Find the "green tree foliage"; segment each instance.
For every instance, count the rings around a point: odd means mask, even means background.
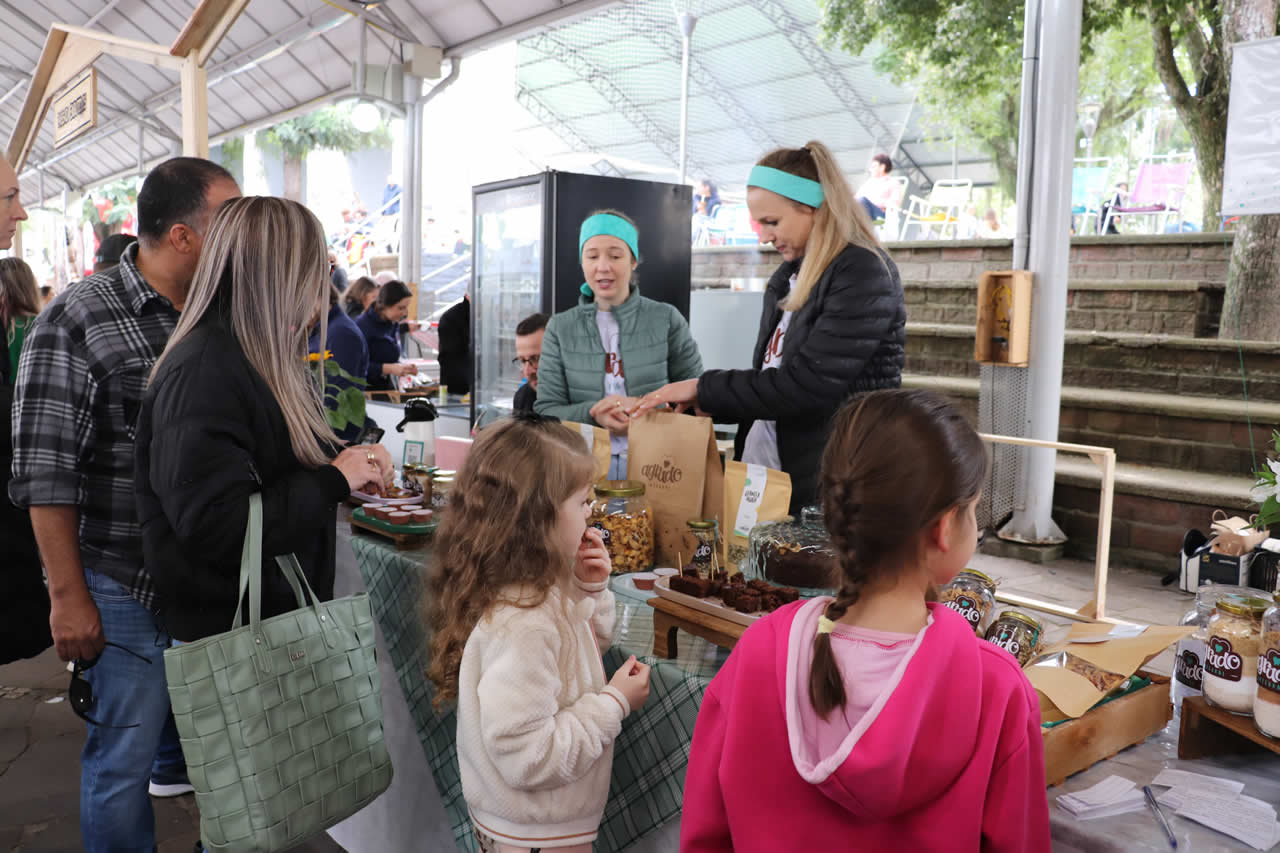
[[[823,28],[827,39],[847,51],[860,55],[875,42],[883,48],[875,60],[876,67],[901,83],[910,81],[926,111],[926,123],[944,137],[956,133],[993,157],[1003,194],[1012,199],[1016,174],[1024,5],[967,0],[823,0]],[[1108,0],[1085,4],[1082,32],[1082,95],[1097,97],[1102,104],[1094,153],[1135,113],[1156,102],[1158,83],[1151,58],[1151,39],[1145,19],[1126,12],[1127,5]]]
[[[384,123],[371,132],[363,133],[355,129],[350,118],[350,109],[332,104],[302,116],[282,122],[265,131],[260,139],[267,146],[281,150],[286,156],[300,158],[314,150],[336,150],[345,154],[368,148],[384,147],[391,144],[390,134]]]

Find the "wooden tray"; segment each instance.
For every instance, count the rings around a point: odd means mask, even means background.
[[[674,600],[659,595],[648,599],[646,603],[654,609],[654,656],[674,660],[678,655],[677,630],[681,629],[723,648],[731,650],[748,626],[731,621],[704,610],[688,607]]]
[[[1147,672],[1138,672],[1141,676],[1151,680],[1152,684],[1106,704],[1092,709],[1080,717],[1043,731],[1046,785],[1059,785],[1068,777],[1114,755],[1124,748],[1142,742],[1165,727],[1172,717],[1169,678]]]
[[[426,524],[396,525],[366,516],[361,507],[352,511],[351,526],[369,532],[391,539],[400,550],[420,547],[437,529],[439,522],[434,519]]]
[[[1238,715],[1209,705],[1201,695],[1183,699],[1178,748],[1178,758],[1190,759],[1227,754],[1249,753],[1264,751],[1280,755],[1280,741],[1269,738],[1258,731],[1252,718]]]
[[[687,608],[701,612],[724,621],[735,623],[744,627],[749,626],[767,613],[762,611],[750,614],[742,613],[725,605],[719,597],[698,598],[670,589],[669,585],[670,577],[660,577],[654,587],[654,592],[659,596],[675,602]]]

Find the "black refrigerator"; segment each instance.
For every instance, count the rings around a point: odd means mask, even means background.
[[[691,187],[684,185],[549,170],[543,173],[473,187],[472,339],[475,364],[472,394],[472,421],[480,415],[486,420],[511,410],[511,400],[523,380],[515,360],[514,329],[521,319],[539,311],[554,314],[577,305],[583,280],[578,248],[579,226],[588,215],[605,208],[623,212],[637,224],[641,262],[636,273],[643,296],[673,305],[688,319],[691,285]]]

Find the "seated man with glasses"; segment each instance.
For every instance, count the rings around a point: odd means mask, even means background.
[[[517,325],[515,343],[517,356],[512,363],[519,365],[524,382],[514,395],[514,413],[532,412],[537,398],[538,369],[545,330],[549,317],[542,313],[536,313],[524,319]]]

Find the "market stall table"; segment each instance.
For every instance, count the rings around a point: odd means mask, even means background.
[[[652,594],[636,590],[624,577],[613,581],[618,617],[613,646],[605,653],[605,670],[610,674],[632,653],[652,667],[650,696],[644,708],[628,717],[615,744],[610,794],[595,850],[624,851],[662,829],[669,834],[678,826],[684,779],[694,724],[707,685],[726,657],[728,652],[695,637],[681,644],[680,655],[674,661],[653,658],[653,612],[645,601]],[[430,560],[430,547],[397,551],[391,543],[357,533],[350,540],[398,684],[407,703],[412,724],[423,749],[459,850],[474,851],[471,827],[461,789],[455,740],[456,720],[452,712],[438,714],[431,708],[431,687],[425,676],[426,660],[421,612],[426,560]]]

